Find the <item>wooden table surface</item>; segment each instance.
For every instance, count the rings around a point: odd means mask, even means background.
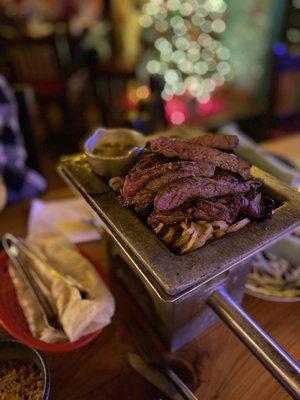
[[[85,347],[71,353],[47,355],[52,373],[53,400],[140,400],[161,399],[159,392],[144,380],[126,363],[125,352],[135,350],[127,322],[139,320],[151,338],[164,350],[151,325],[145,320],[141,311],[121,285],[112,278],[111,289],[116,301],[116,311],[111,324],[104,329],[97,339]],[[165,353],[166,357],[174,364],[183,371],[188,380],[194,384],[194,392],[199,400],[283,400],[291,398],[221,321],[220,323],[172,355]],[[269,334],[300,363],[300,303],[278,303],[265,301],[246,296],[242,305]],[[22,203],[17,205],[8,206],[0,215],[0,236],[7,231],[25,237],[29,203]],[[106,247],[101,241],[83,245],[93,257],[107,267]],[[68,189],[50,192],[44,197],[48,199],[66,198],[72,194]],[[0,336],[4,338],[8,334],[0,328]]]
[[[277,155],[282,157],[294,164],[300,170],[300,133],[295,134],[268,141],[262,143],[262,147],[266,150]]]

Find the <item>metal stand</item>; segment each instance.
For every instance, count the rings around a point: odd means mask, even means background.
[[[259,360],[289,393],[295,399],[300,399],[300,366],[250,317],[222,287],[211,294],[207,300],[209,305]]]

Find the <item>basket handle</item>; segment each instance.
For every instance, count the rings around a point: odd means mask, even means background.
[[[248,348],[294,399],[300,399],[300,365],[288,355],[251,317],[226,291],[222,286],[210,294],[207,300],[208,304],[238,337]]]

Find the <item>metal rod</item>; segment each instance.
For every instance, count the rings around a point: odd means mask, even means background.
[[[260,327],[226,291],[224,288],[220,288],[208,296],[207,303],[241,340],[259,360],[289,393],[295,399],[300,400],[300,366]]]

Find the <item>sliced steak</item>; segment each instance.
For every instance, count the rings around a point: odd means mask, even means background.
[[[187,177],[197,177],[205,175],[213,176],[214,168],[207,168],[202,165],[196,163],[184,162],[180,162],[176,165],[180,167],[176,170],[170,170],[166,172],[154,179],[152,179],[141,189],[132,197],[127,197],[125,201],[125,205],[134,205],[137,212],[145,214],[149,209],[152,206],[155,196],[160,189],[171,183]],[[150,177],[153,178],[153,175]]]
[[[147,221],[149,225],[154,226],[160,223],[167,225],[175,224],[181,222],[190,217],[190,216],[187,211],[186,211],[179,209],[178,210],[174,210],[170,212],[165,213],[161,213],[156,211],[153,211],[148,218]]]
[[[246,214],[249,218],[257,220],[262,218],[265,212],[265,208],[264,206],[257,203],[253,200],[248,200],[250,199],[245,198],[245,209],[244,209]]]
[[[194,221],[205,221],[209,222],[218,221],[224,221],[228,224],[232,224],[241,212],[243,212],[249,217],[256,220],[262,218],[264,211],[264,207],[253,201],[245,198],[237,196],[238,197],[231,197],[231,204],[225,205],[217,201],[210,201],[202,199],[198,200],[195,206],[189,208],[185,211],[181,209],[178,209],[167,212],[163,212],[153,211],[147,220],[148,224],[153,225],[160,223],[167,225],[175,224],[185,220]]]
[[[188,211],[190,215],[192,220],[197,221],[201,220],[210,222],[219,220],[224,221],[229,224],[233,222],[236,218],[239,213],[240,208],[236,207],[228,207],[218,202],[214,202],[202,199],[199,199],[194,207],[190,208]]]
[[[130,172],[131,173],[144,170],[144,169],[153,167],[157,165],[162,164],[165,162],[169,162],[169,159],[157,153],[152,153],[145,151],[138,157],[137,162],[133,167]]]
[[[204,221],[211,222],[220,220],[230,224],[234,221],[242,210],[248,205],[248,201],[245,202],[245,198],[241,196],[227,196],[232,200],[227,204],[223,204],[217,200],[221,199],[212,200],[198,199],[195,204],[189,207],[185,210],[181,208],[166,212],[153,211],[147,220],[150,225],[161,223],[168,225],[184,221],[182,220],[199,221]]]
[[[169,184],[168,186],[161,189],[155,197],[154,204],[155,210],[164,212],[166,211],[170,211],[178,207],[187,201],[198,197],[203,198],[211,198],[219,196],[243,194],[248,192],[252,186],[247,182],[241,182],[239,179],[232,175],[225,176],[221,175],[214,178],[192,178],[182,179],[174,183]]]
[[[153,152],[161,154],[167,157],[177,157],[182,160],[202,161],[206,161],[222,169],[237,173],[245,179],[250,179],[251,176],[250,171],[251,164],[246,161],[237,157],[236,155],[224,153],[222,151],[201,145],[192,140],[182,140],[163,137],[150,142],[150,148]]]
[[[214,175],[215,170],[214,166],[206,162],[177,161],[179,162],[167,163],[153,166],[153,167],[144,169],[140,171],[135,171],[130,173],[126,176],[123,188],[123,195],[128,204],[134,204],[134,200],[130,198],[136,194],[142,187],[147,186],[147,190],[156,190],[160,187],[176,180],[185,177],[203,176],[210,177]],[[149,181],[150,186],[146,185]]]
[[[229,151],[234,151],[237,147],[239,143],[239,138],[235,135],[222,135],[212,134],[208,134],[206,135],[200,136],[196,138],[192,139],[192,141],[198,144],[222,150]]]

